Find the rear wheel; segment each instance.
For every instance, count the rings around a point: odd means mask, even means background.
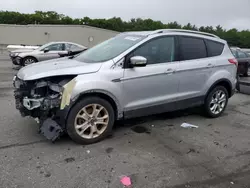
[[[33,57],[27,57],[23,59],[23,64],[22,62],[23,66],[26,66],[30,64],[38,62],[37,61],[37,59]]]
[[[207,116],[214,118],[219,117],[224,111],[227,105],[228,101],[228,93],[227,89],[223,86],[216,86],[215,88],[210,91],[205,101],[204,107],[206,112]]]
[[[114,111],[110,103],[103,99],[98,97],[89,97],[83,99],[74,106],[70,112],[67,121],[67,132],[70,137],[76,142],[82,144],[91,144],[100,141],[109,135],[112,129],[114,122]]]

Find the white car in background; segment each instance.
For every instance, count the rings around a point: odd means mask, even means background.
[[[250,49],[242,48],[241,50],[249,54],[250,56]]]
[[[20,49],[11,51],[9,55],[10,55],[13,64],[15,65],[19,65],[23,66],[37,62],[58,58],[65,56],[78,54],[87,49],[87,47],[83,46],[82,45],[70,42],[51,42],[46,44],[35,49],[29,48]]]
[[[23,45],[8,45],[7,47],[7,51],[10,52],[14,50],[34,50],[40,47],[41,46],[36,45],[38,46]]]

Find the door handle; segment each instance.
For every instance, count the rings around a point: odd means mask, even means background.
[[[175,71],[176,70],[170,68],[166,70],[165,73],[168,74],[174,73]]]
[[[214,65],[210,63],[205,67],[209,68],[213,68],[214,66]]]

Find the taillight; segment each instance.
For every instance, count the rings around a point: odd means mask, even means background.
[[[228,60],[230,63],[235,65],[238,66],[238,62],[237,59],[233,58],[234,59],[228,59]]]

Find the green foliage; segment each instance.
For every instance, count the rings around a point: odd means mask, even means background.
[[[215,27],[209,26],[197,28],[196,26],[189,23],[183,26],[175,22],[171,22],[167,24],[164,24],[160,21],[155,21],[151,19],[143,19],[139,18],[135,19],[134,18],[128,21],[123,21],[120,17],[115,17],[108,19],[92,19],[88,17],[74,19],[62,14],[58,14],[57,12],[51,11],[44,12],[40,11],[35,11],[35,13],[29,14],[24,14],[17,12],[4,11],[0,11],[0,24],[19,24],[23,25],[30,24],[56,24],[81,25],[83,24],[96,27],[117,31],[121,32],[128,31],[152,30],[169,28],[170,29],[183,29],[200,31],[215,34],[224,39],[228,41],[229,45],[236,46],[244,48],[250,48],[250,30],[239,31],[236,29],[225,30],[219,25]]]

